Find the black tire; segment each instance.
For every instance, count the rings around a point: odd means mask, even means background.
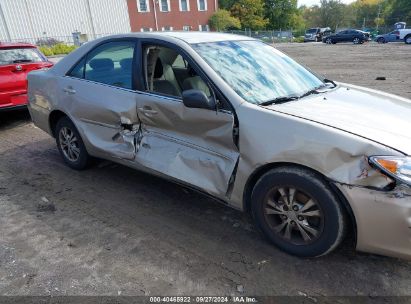
[[[411,44],[411,35],[408,35],[404,37],[404,40],[405,44]]]
[[[377,42],[380,44],[384,44],[385,43],[385,39],[381,37],[379,38],[378,38]]]
[[[357,37],[353,39],[353,44],[362,44],[363,40],[361,40],[361,39]]]
[[[290,254],[301,257],[316,257],[327,254],[336,248],[341,242],[345,234],[346,226],[346,216],[345,211],[338,199],[329,186],[319,175],[308,170],[292,167],[281,167],[269,171],[260,178],[253,189],[251,210],[253,218],[258,229],[275,245],[284,251]],[[299,212],[302,212],[306,205],[310,202],[315,202],[314,206],[306,208],[303,214],[307,215],[304,220],[301,220],[302,216],[292,218],[290,215],[293,210],[289,209],[287,215],[270,214],[267,210],[279,210],[277,209],[269,209],[273,201],[281,201],[282,195],[275,199],[273,193],[280,193],[281,191],[275,192],[276,186],[283,190],[288,188],[287,197],[288,201],[291,194],[292,188],[297,189],[292,196],[296,199],[291,204],[293,209],[302,202],[302,198],[306,197],[310,197],[309,201],[301,203]],[[283,228],[279,231],[274,230],[283,225],[285,221],[290,222],[291,236],[289,240],[285,236],[288,227]],[[314,230],[318,229],[317,235],[309,233],[312,239],[306,240],[301,231],[301,229],[307,232],[307,227]],[[319,223],[317,227],[313,224],[314,219]],[[270,199],[273,194],[271,203],[267,203],[267,198]],[[314,212],[319,213],[318,217],[314,218]],[[301,239],[301,243],[297,242],[299,235]],[[284,203],[282,208],[286,208]],[[287,217],[286,221],[283,217]]]
[[[57,123],[56,128],[54,133],[56,138],[56,143],[59,151],[65,163],[71,168],[77,170],[83,170],[89,167],[91,163],[92,159],[89,155],[87,151],[80,135],[75,126],[72,122],[68,117],[62,117]],[[68,155],[68,153],[63,151],[62,138],[63,137],[62,133],[64,128],[66,130],[70,130],[76,139],[75,145],[79,152],[78,156],[75,160],[71,160]]]

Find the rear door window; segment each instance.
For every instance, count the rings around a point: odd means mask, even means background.
[[[120,41],[118,42],[111,42],[98,46],[92,51],[70,71],[69,76],[88,80],[113,86],[129,89],[133,88],[132,82],[133,74],[133,62],[135,43],[130,41]]]
[[[44,58],[36,48],[16,48],[12,49],[0,49],[0,65],[8,65],[12,64],[25,63],[40,62],[44,61]]]

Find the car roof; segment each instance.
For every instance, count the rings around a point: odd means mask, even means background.
[[[247,36],[237,35],[224,33],[210,32],[188,31],[171,31],[167,32],[145,32],[110,36],[112,37],[125,37],[148,38],[159,39],[168,38],[172,38],[176,39],[181,40],[189,44],[202,43],[207,42],[230,41],[255,40],[255,39]]]
[[[1,42],[0,40],[0,49],[20,48],[36,48],[36,46],[32,45],[33,44],[23,43],[19,43]]]

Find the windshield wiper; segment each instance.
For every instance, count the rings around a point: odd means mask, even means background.
[[[324,91],[317,91],[324,88],[332,89],[326,84],[324,84],[310,90],[303,94],[299,96],[299,100],[300,99],[313,94],[319,94],[323,92]],[[325,79],[324,82],[326,83],[330,83],[334,84],[334,89],[337,85],[331,80]]]
[[[282,96],[284,97],[279,97],[272,100],[267,101],[257,104],[263,106],[268,106],[274,104],[278,104],[290,101],[299,99],[299,97],[297,96]]]
[[[299,96],[292,95],[288,96],[279,97],[265,102],[259,103],[259,105],[264,106],[268,106],[268,105],[284,103],[290,101],[297,100],[308,96],[314,94],[319,94],[323,92],[318,90],[325,88],[331,89],[330,88],[327,84],[321,84],[323,85],[321,85],[310,90]],[[330,83],[334,85],[334,89],[337,85],[334,81],[328,79],[324,79],[324,83]]]
[[[334,88],[337,87],[337,84],[332,80],[326,78],[322,80],[326,83],[330,83],[334,85]]]
[[[14,60],[13,63],[19,63],[34,62],[32,60],[28,59],[20,59],[18,60]]]

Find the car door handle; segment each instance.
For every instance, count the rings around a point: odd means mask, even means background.
[[[138,109],[145,114],[147,116],[149,116],[156,115],[158,112],[154,110],[150,107],[143,107]]]
[[[66,87],[68,88],[64,88],[63,91],[69,94],[75,94],[76,93],[76,89],[75,91],[72,87]]]

